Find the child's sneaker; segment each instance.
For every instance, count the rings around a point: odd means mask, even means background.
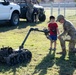
[[[49,48],[49,50],[52,50],[52,48]]]
[[[52,49],[55,51],[56,49],[57,48]]]

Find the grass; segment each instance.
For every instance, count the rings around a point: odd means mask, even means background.
[[[66,53],[65,60],[64,58],[63,60],[64,56],[56,54],[57,52],[61,51],[61,47],[58,39],[57,44],[57,48],[56,52],[51,51],[53,52],[51,52],[47,49],[49,49],[49,45],[50,45],[48,38],[47,40],[43,33],[35,32],[33,30],[29,36],[24,46],[24,48],[25,48],[29,49],[32,53],[32,58],[31,62],[26,65],[25,63],[24,63],[20,65],[12,66],[10,67],[6,65],[0,64],[0,75],[76,75],[76,56],[71,54],[69,58],[68,53],[68,43],[66,44],[67,48],[67,55]],[[3,25],[5,26],[1,25],[0,28],[0,47],[2,47],[2,45],[7,46],[14,47],[12,48],[16,49],[20,46],[28,31],[31,27],[36,28],[42,29],[46,27],[47,27],[48,21],[49,19],[48,18],[50,14],[50,11],[48,10],[46,10],[46,13],[47,17],[45,22],[31,23],[27,23],[23,20],[22,19],[19,25],[20,26],[13,26],[9,27],[8,25]],[[67,20],[68,19],[73,22],[76,27],[76,16],[74,15],[71,16],[67,16]],[[59,27],[60,31],[62,31],[62,27],[60,24]]]

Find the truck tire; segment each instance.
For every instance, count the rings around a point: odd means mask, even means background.
[[[16,26],[19,24],[19,14],[15,13],[13,13],[11,18],[10,23],[11,25]]]
[[[45,21],[46,17],[45,14],[39,14],[38,18],[40,22],[41,20],[41,22]]]

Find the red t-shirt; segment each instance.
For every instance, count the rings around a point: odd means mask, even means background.
[[[57,35],[57,27],[58,27],[57,23],[50,23],[49,22],[48,27],[50,30],[50,35]]]

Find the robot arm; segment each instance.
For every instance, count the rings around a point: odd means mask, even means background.
[[[43,32],[47,38],[51,40],[51,38],[47,37],[47,36],[49,32],[47,29],[40,30],[37,28],[30,28],[30,29],[27,34],[21,45],[20,47],[19,45],[19,50],[23,49],[24,44],[26,41],[28,37],[32,30],[33,31]]]

